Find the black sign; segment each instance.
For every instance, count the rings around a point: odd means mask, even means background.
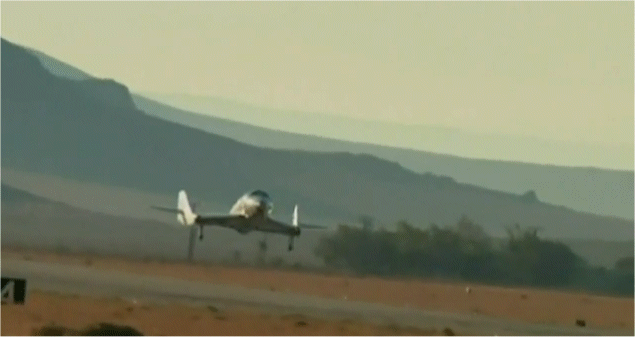
[[[26,279],[10,278],[1,277],[2,295],[2,303],[24,304],[26,291]]]

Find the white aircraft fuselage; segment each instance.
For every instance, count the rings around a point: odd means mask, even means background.
[[[229,214],[236,215],[240,215],[249,218],[260,215],[268,216],[273,211],[273,204],[269,196],[265,191],[257,190],[250,193],[246,193],[237,200],[230,210]]]

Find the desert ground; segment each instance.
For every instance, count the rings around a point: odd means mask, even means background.
[[[450,313],[473,314],[533,323],[567,326],[574,326],[576,320],[584,320],[589,327],[608,329],[633,330],[634,302],[632,298],[619,298],[596,296],[590,294],[545,290],[495,287],[471,284],[433,282],[424,280],[365,278],[340,275],[326,275],[313,273],[185,263],[131,260],[120,257],[104,257],[82,254],[59,254],[50,252],[2,248],[2,259],[6,258],[84,266],[101,270],[112,270],[147,275],[162,276],[220,284],[229,284],[272,291],[297,293],[329,298],[385,304],[396,307],[413,307]],[[210,308],[192,308],[178,305],[168,306],[145,305],[139,308],[116,299],[95,299],[39,292],[29,292],[29,308],[7,305],[2,308],[2,334],[30,334],[39,326],[52,322],[78,329],[84,326],[102,321],[129,325],[147,334],[273,335],[332,335],[353,334],[357,335],[380,334],[443,334],[443,331],[428,331],[377,325],[359,322],[341,322],[298,317],[292,318],[261,313],[233,311],[214,312],[213,319],[205,320],[210,314]],[[71,303],[76,313],[55,308],[68,308]],[[168,324],[163,317],[171,317]],[[83,319],[75,318],[81,312]],[[19,324],[7,324],[7,322],[22,322]],[[470,331],[457,331],[460,335]],[[298,325],[299,319],[306,323]]]
[[[348,320],[333,321],[316,319],[299,315],[276,315],[241,310],[222,310],[215,307],[195,307],[175,304],[165,305],[149,304],[141,302],[134,302],[117,298],[91,298],[82,296],[66,295],[37,291],[29,293],[29,306],[3,305],[1,335],[35,335],[44,327],[62,327],[76,331],[103,322],[130,327],[146,335],[441,335],[446,333],[432,330],[424,330],[413,328],[401,328],[394,325],[376,325],[363,322]]]

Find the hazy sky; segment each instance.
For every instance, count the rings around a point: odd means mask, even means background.
[[[33,2],[1,2],[1,34],[10,41],[37,49],[97,76],[112,78],[127,85],[134,91],[199,94],[227,97],[270,107],[337,114],[370,119],[389,120],[407,124],[423,124],[455,127],[470,131],[530,135],[548,139],[633,144],[633,31],[633,2],[362,2]]]

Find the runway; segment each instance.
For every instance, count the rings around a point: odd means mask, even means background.
[[[190,281],[164,277],[153,277],[113,271],[99,270],[87,267],[8,259],[2,259],[0,267],[3,276],[27,278],[27,295],[26,304],[28,307],[28,291],[34,289],[69,294],[118,297],[163,303],[171,303],[175,302],[192,305],[212,305],[219,308],[236,307],[251,307],[262,311],[277,312],[283,314],[299,314],[320,318],[341,320],[346,319],[362,320],[382,324],[394,324],[405,327],[410,326],[423,329],[434,328],[441,330],[448,327],[460,334],[495,335],[632,335],[633,331],[599,330],[589,328],[540,325],[491,318],[478,315],[454,314],[421,310],[416,308],[394,307],[379,304],[321,298],[304,295]]]

